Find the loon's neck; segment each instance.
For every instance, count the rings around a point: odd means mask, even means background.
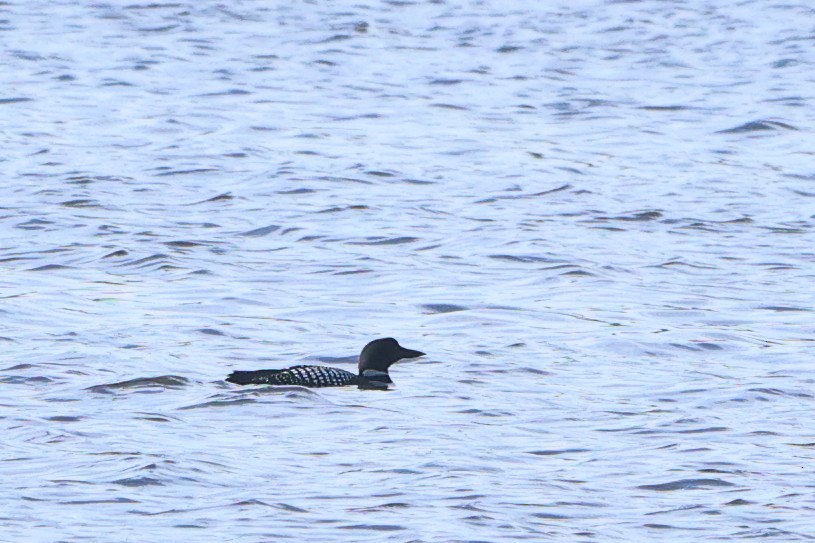
[[[378,382],[383,383],[392,383],[388,372],[370,369],[366,369],[360,373],[360,377],[364,378],[370,381]]]

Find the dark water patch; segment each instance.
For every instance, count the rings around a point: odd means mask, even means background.
[[[781,312],[808,312],[813,310],[806,308],[792,306],[760,306],[756,308],[770,311]]]
[[[643,485],[637,486],[636,488],[645,490],[662,491],[689,490],[703,488],[720,487],[732,487],[736,485],[720,479],[684,479],[661,484]]]
[[[755,503],[755,502],[750,501],[742,499],[736,499],[731,501],[724,504],[726,506],[736,506],[751,505]]]
[[[684,230],[694,230],[706,232],[717,233],[726,231],[717,224],[703,221],[702,221],[698,221],[689,224],[680,226],[679,229]]]
[[[18,364],[4,369],[1,371],[16,371],[30,369],[37,367],[37,365],[33,364],[25,363],[21,363],[23,364]]]
[[[195,202],[185,205],[197,205],[205,203],[227,201],[234,199],[234,196],[231,195],[231,193],[225,193],[209,198],[205,200]]]
[[[618,227],[608,226],[596,226],[592,229],[611,231],[609,232],[622,232],[626,231],[626,229]]]
[[[366,524],[358,524],[356,525],[337,526],[339,529],[354,530],[374,531],[378,532],[399,531],[407,529],[403,526],[398,525]]]
[[[552,372],[547,371],[536,368],[530,367],[520,367],[515,371],[537,375],[544,376],[552,375]]]
[[[91,486],[97,484],[89,481],[74,479],[51,479],[49,482],[56,484],[63,487],[67,486],[78,485],[84,485]]]
[[[172,419],[164,416],[158,415],[147,415],[143,416],[135,416],[131,418],[138,420],[143,420],[151,422],[156,422],[165,423],[172,422],[178,419]]]
[[[427,304],[419,306],[425,309],[424,313],[427,314],[451,313],[454,312],[465,311],[469,309],[468,307],[451,304]]]
[[[793,227],[780,227],[770,226],[768,227],[761,227],[764,229],[772,233],[777,234],[799,234],[808,233],[808,229],[797,228]]]
[[[811,536],[811,532],[798,532],[773,528],[755,528],[732,533],[731,539],[746,540],[750,540],[754,539],[772,541],[780,541],[786,543],[798,540],[812,541],[815,537]],[[763,522],[773,522],[770,519]],[[742,525],[739,527],[746,527]]]
[[[651,221],[662,218],[663,216],[662,212],[657,210],[636,212],[627,215],[613,216],[600,216],[595,218],[595,220],[612,220],[632,222],[644,222]]]
[[[119,264],[120,266],[135,267],[143,268],[147,265],[154,264],[159,264],[164,263],[170,260],[170,258],[168,255],[161,253],[157,253],[152,255],[135,260]]]
[[[717,344],[708,342],[695,342],[694,344],[697,346],[702,348],[706,350],[715,351],[723,350],[723,347]]]
[[[209,328],[201,328],[203,329],[199,329],[196,331],[202,334],[217,336],[226,336],[226,334],[225,333],[215,329]]]
[[[212,244],[212,242],[187,241],[185,240],[175,240],[177,241],[161,242],[165,245],[172,248],[189,248],[203,246],[207,246]]]
[[[387,238],[377,237],[371,237],[367,238],[367,241],[355,241],[345,242],[349,245],[367,245],[372,246],[395,245],[413,243],[420,240],[420,238],[404,236],[400,237]]]
[[[299,188],[297,189],[286,190],[280,191],[276,191],[276,194],[287,195],[292,195],[309,194],[318,192],[317,190],[308,188]]]
[[[184,377],[169,375],[164,376],[139,378],[118,382],[93,386],[85,389],[92,392],[109,394],[116,390],[136,390],[142,392],[160,392],[153,389],[178,389],[187,386],[191,381]]]
[[[270,503],[257,499],[248,499],[232,503],[231,506],[239,507],[254,506],[256,505],[278,509],[291,512],[303,513],[307,513],[310,511],[284,503]]]
[[[373,185],[374,183],[370,181],[362,179],[356,178],[347,177],[327,176],[322,176],[317,178],[318,180],[322,181],[344,183],[351,183],[369,185]]]
[[[137,500],[120,497],[116,498],[95,500],[79,500],[65,501],[57,502],[61,505],[90,505],[113,504],[133,504],[142,503]]]
[[[631,427],[613,428],[599,428],[596,430],[600,432],[613,433],[617,433],[630,432],[635,434],[641,431],[645,431],[642,426],[629,426]]]
[[[154,174],[158,177],[178,176],[187,175],[191,175],[207,173],[218,172],[220,169],[212,168],[195,168],[197,169],[177,170],[170,170]],[[211,201],[211,199],[207,201]]]
[[[128,251],[121,249],[122,250],[117,250],[107,254],[101,257],[105,259],[110,258],[117,258],[124,257],[129,255]]]
[[[532,517],[541,519],[554,520],[564,520],[574,518],[570,516],[561,514],[538,512],[540,513],[532,513]]]
[[[87,208],[91,208],[102,207],[96,200],[88,199],[76,199],[63,202],[59,205],[66,207]]]
[[[99,86],[100,88],[111,87],[132,87],[137,86],[132,83],[124,80],[112,79],[106,78]]]
[[[390,511],[398,509],[407,509],[413,507],[410,504],[401,502],[391,502],[369,507],[348,509],[351,511],[360,512],[364,513],[375,512]]]
[[[336,34],[328,38],[314,42],[318,44],[323,44],[337,42],[342,42],[353,39],[354,36],[346,34]]]
[[[453,86],[458,85],[464,82],[466,80],[458,79],[447,79],[439,78],[437,79],[433,79],[428,82],[429,85],[448,86]]]
[[[636,109],[639,109],[649,111],[666,111],[670,112],[675,111],[681,111],[691,109],[687,106],[679,105],[667,105],[665,106],[640,106]]]
[[[428,107],[433,107],[438,108],[459,111],[469,111],[470,109],[469,107],[452,104],[444,103],[433,103]]]
[[[686,434],[708,433],[713,432],[723,432],[731,430],[727,427],[708,427],[704,428],[696,429],[680,430],[675,433]]]
[[[375,473],[391,473],[399,475],[419,475],[424,472],[405,468],[391,468],[389,469],[372,470]]]
[[[321,210],[317,211],[317,213],[335,213],[348,210],[366,210],[371,208],[366,205],[349,205],[347,206],[335,206]]]
[[[649,266],[647,267],[660,268],[685,267],[695,269],[700,269],[707,270],[716,269],[716,266],[710,266],[699,264],[690,263],[680,259],[676,258],[656,265]]]
[[[808,399],[813,398],[813,395],[807,393],[801,392],[788,392],[783,390],[772,388],[752,388],[747,391],[777,396],[782,396],[800,398],[804,398]]]
[[[525,199],[534,198],[551,194],[566,190],[573,187],[569,184],[565,184],[558,187],[544,191],[530,194],[506,195],[496,196],[476,201],[477,204],[488,203],[492,203],[501,200],[506,200]]]
[[[572,270],[560,274],[561,277],[567,277],[571,276],[580,277],[596,277],[596,274],[589,272],[585,270]]]
[[[181,26],[177,24],[171,24],[169,25],[158,26],[152,27],[141,27],[136,29],[140,32],[151,33],[166,33],[176,29]]]
[[[0,379],[0,383],[9,384],[31,384],[50,383],[54,381],[53,379],[43,376],[26,377],[22,376],[11,376]]]
[[[378,119],[382,118],[382,115],[375,113],[370,113],[368,114],[362,114],[349,116],[335,117],[329,117],[334,121],[341,122],[358,120],[373,119]]]
[[[159,486],[164,486],[163,482],[157,479],[148,477],[132,477],[113,481],[112,483],[117,485],[129,487],[136,487]]]
[[[31,219],[29,220],[15,225],[17,228],[25,230],[40,230],[45,229],[49,225],[55,224],[54,222],[46,220],[40,219]]]
[[[729,129],[721,130],[714,133],[721,134],[731,134],[746,133],[766,131],[774,131],[781,129],[797,131],[798,129],[791,125],[777,121],[765,120],[758,120],[750,122]]]
[[[493,418],[507,417],[515,415],[512,412],[499,410],[481,409],[472,408],[459,411],[456,413],[463,414],[476,415],[484,417]]]
[[[241,233],[240,235],[248,237],[262,237],[274,232],[280,230],[281,226],[277,225],[270,225],[258,228]]]
[[[189,410],[211,408],[219,408],[256,403],[259,401],[252,398],[237,398],[235,399],[223,399],[215,400],[178,408],[180,410]],[[275,388],[280,389],[285,387],[266,387],[269,388]]]
[[[366,269],[356,269],[354,270],[338,271],[331,274],[335,276],[352,275],[370,273],[374,270]]]
[[[9,98],[0,98],[0,105],[4,105],[20,103],[29,102],[34,100],[32,98],[24,97],[11,97]]]
[[[129,182],[133,181],[133,178],[129,177],[113,175],[90,175],[85,174],[81,175],[70,175],[65,178],[67,184],[86,185],[98,182]]]
[[[298,507],[288,504],[281,502],[277,502],[279,503],[269,504],[270,508],[271,507],[285,511],[297,513],[308,513],[309,510]]]
[[[698,531],[706,530],[702,527],[691,527],[683,526],[683,527],[671,525],[651,523],[647,523],[642,525],[645,528],[653,529],[670,530]]]
[[[575,448],[571,448],[567,449],[553,449],[549,450],[527,451],[527,454],[530,454],[540,456],[554,456],[564,454],[582,453],[587,452],[591,452],[591,449]]]
[[[215,92],[205,93],[196,96],[203,97],[211,97],[234,96],[238,96],[249,95],[253,93],[243,89],[227,89],[229,90]]]
[[[503,261],[525,263],[560,263],[565,261],[548,257],[543,257],[527,255],[516,255],[497,254],[493,255],[488,255],[489,258]]]
[[[54,264],[48,264],[50,265],[45,265],[30,269],[26,271],[37,271],[35,272],[64,270],[75,269],[71,266],[62,265]]]
[[[669,346],[684,350],[691,351],[701,352],[703,349],[695,347],[696,346],[691,345],[687,345],[675,343],[669,343]]]
[[[78,416],[53,416],[45,419],[52,422],[77,422],[85,419],[84,417]]]

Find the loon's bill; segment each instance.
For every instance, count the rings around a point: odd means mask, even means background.
[[[421,357],[426,353],[402,347],[394,338],[385,338],[372,341],[365,346],[360,354],[357,374],[342,369],[323,366],[299,365],[284,369],[274,370],[234,371],[225,380],[240,385],[260,384],[273,385],[294,385],[314,388],[340,386],[356,385],[364,389],[386,389],[392,381],[388,372],[390,366],[401,359]]]

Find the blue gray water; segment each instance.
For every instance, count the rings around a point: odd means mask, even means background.
[[[809,2],[609,1],[516,2],[331,0],[308,2],[126,2],[15,0],[0,3],[0,271],[2,367],[0,371],[0,540],[12,542],[209,541],[394,542],[808,540],[815,538],[815,371],[814,367],[815,193],[813,9]],[[365,342],[384,335],[429,354],[393,367],[395,390],[385,393],[353,389],[241,388],[222,381],[230,371],[315,362],[350,369]]]

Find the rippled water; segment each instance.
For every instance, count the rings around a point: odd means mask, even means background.
[[[4,361],[0,376],[2,541],[557,541],[806,540],[814,538],[813,315],[815,175],[811,137],[814,9],[806,2],[546,2],[388,1],[142,3],[32,0],[0,3],[1,270]],[[275,368],[315,361],[353,370],[356,354],[368,340],[389,335],[429,356],[394,366],[395,391],[238,387],[221,380],[233,369]]]

